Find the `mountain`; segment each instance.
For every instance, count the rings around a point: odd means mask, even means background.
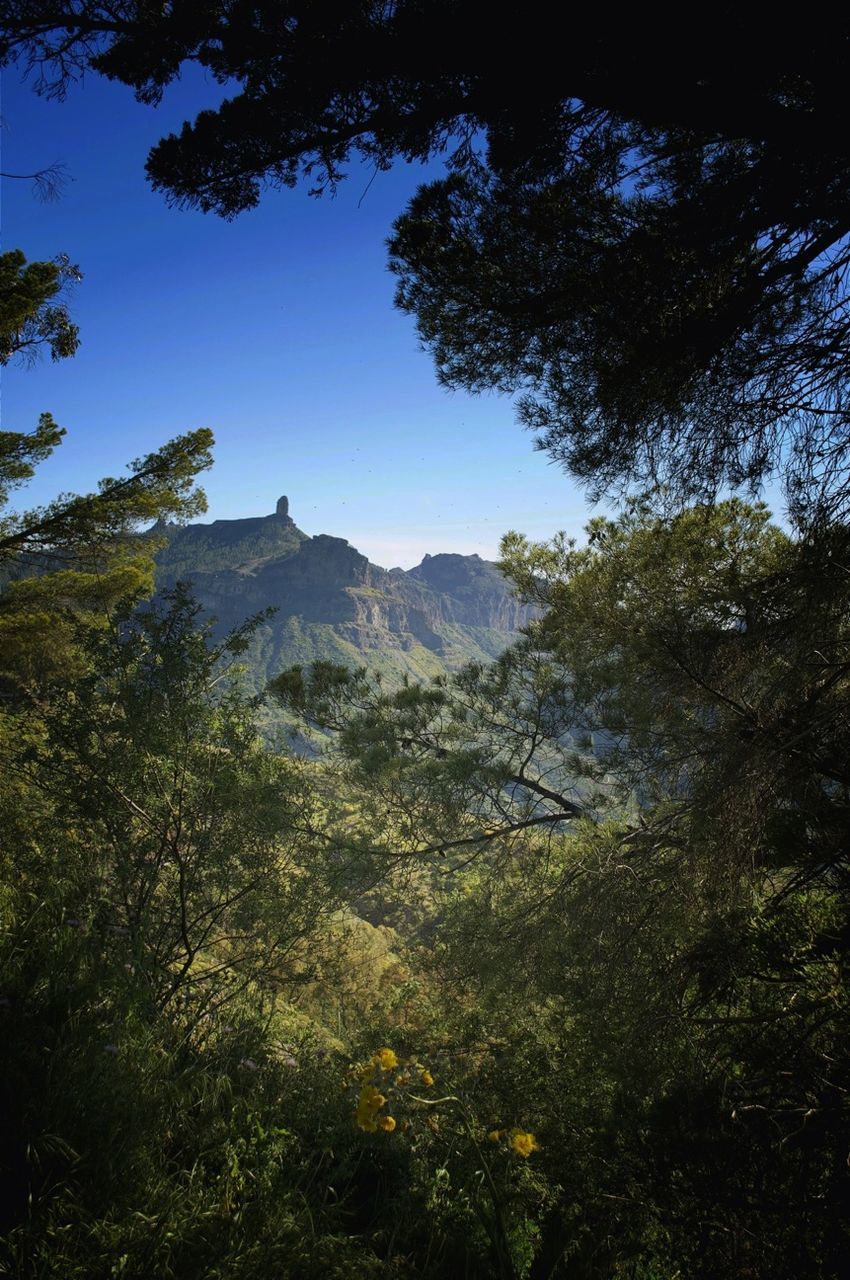
[[[159,526],[153,531],[168,540],[158,555],[157,583],[161,590],[180,580],[189,581],[200,604],[217,620],[216,629],[221,634],[272,605],[278,611],[259,627],[246,660],[257,687],[286,667],[321,659],[367,667],[393,680],[430,677],[472,660],[489,661],[503,651],[531,616],[530,610],[518,602],[497,567],[475,555],[428,555],[414,570],[384,569],[375,565],[343,539],[326,535],[308,536],[293,523],[287,498],[281,498],[274,513],[266,517],[179,526]]]

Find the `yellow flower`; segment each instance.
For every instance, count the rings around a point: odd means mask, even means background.
[[[422,1083],[425,1087],[431,1087],[434,1083],[434,1079],[431,1073],[426,1069],[421,1072],[420,1078]]]
[[[501,1130],[495,1129],[488,1133],[488,1140],[493,1143],[497,1143],[501,1140],[502,1134]]]
[[[373,1060],[376,1065],[380,1066],[383,1070],[388,1071],[396,1068],[399,1064],[397,1056],[393,1050],[389,1048],[381,1048],[374,1056]]]
[[[387,1132],[392,1132],[396,1127],[396,1121],[394,1117],[388,1115],[378,1119],[378,1124],[381,1129]]]
[[[513,1132],[510,1141],[511,1147],[514,1153],[525,1159],[526,1159],[535,1151],[540,1149],[538,1144],[534,1135],[530,1133],[517,1130]]]
[[[383,1106],[386,1101],[386,1097],[379,1092],[379,1090],[372,1085],[365,1085],[361,1090],[359,1097],[359,1105],[376,1110]]]

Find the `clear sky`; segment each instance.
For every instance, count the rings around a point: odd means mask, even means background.
[[[3,180],[1,245],[37,260],[65,252],[84,274],[70,301],[83,338],[76,358],[2,373],[3,429],[28,431],[46,409],[68,430],[67,439],[20,500],[35,505],[62,491],[83,491],[176,434],[204,425],[216,433],[215,468],[203,477],[211,519],[266,514],[286,492],[295,522],[307,532],[343,536],[378,564],[412,566],[428,552],[453,551],[495,557],[501,534],[511,527],[543,539],[560,529],[579,534],[588,512],[583,496],[516,423],[509,399],[447,392],[438,387],[429,356],[419,349],[413,321],[392,308],[394,280],[386,268],[385,242],[392,222],[426,173],[403,165],[385,175],[355,166],[335,198],[310,199],[305,189],[267,193],[259,209],[229,224],[212,215],[170,209],[146,184],[143,165],[150,145],[221,92],[195,69],[155,109],[137,104],[130,90],[91,75],[62,102],[40,100],[13,70],[2,77],[2,170],[25,173],[59,161],[70,177],[57,203],[38,203],[28,183]]]

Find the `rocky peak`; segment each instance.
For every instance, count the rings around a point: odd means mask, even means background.
[[[275,512],[275,517],[287,526],[293,528],[295,527],[294,522],[289,514],[289,501],[287,496],[283,495],[277,501]]]
[[[208,614],[218,619],[216,636],[271,606],[277,612],[259,628],[248,662],[258,683],[291,664],[321,660],[368,666],[392,679],[406,675],[425,679],[470,660],[485,661],[497,655],[529,619],[529,610],[517,601],[496,566],[477,557],[443,553],[425,557],[418,569],[388,571],[372,563],[343,538],[320,533],[311,537],[298,530],[290,516],[288,498],[281,495],[272,514],[168,529],[168,545],[158,553],[158,584],[162,589],[178,579],[190,580],[196,597]]]

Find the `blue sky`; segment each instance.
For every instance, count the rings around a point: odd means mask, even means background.
[[[392,308],[393,279],[386,268],[385,242],[393,220],[426,173],[406,166],[376,176],[356,164],[335,198],[310,199],[305,189],[267,193],[259,209],[228,224],[213,216],[171,209],[144,181],[144,161],[151,144],[221,92],[196,70],[171,89],[159,109],[137,105],[130,90],[91,76],[60,102],[40,100],[13,70],[2,77],[2,170],[24,173],[59,161],[70,177],[58,203],[38,203],[27,182],[2,182],[2,246],[37,260],[65,252],[84,274],[70,301],[83,341],[75,359],[3,371],[2,404],[4,430],[28,430],[45,409],[69,430],[65,442],[20,499],[34,505],[62,491],[82,491],[174,435],[202,425],[214,430],[216,466],[203,477],[211,519],[265,514],[285,492],[295,521],[307,532],[343,536],[379,564],[412,566],[427,552],[455,551],[495,557],[500,535],[511,527],[542,539],[560,529],[579,534],[588,512],[583,496],[516,423],[509,399],[447,392],[438,387],[429,356],[419,349],[413,321]]]

